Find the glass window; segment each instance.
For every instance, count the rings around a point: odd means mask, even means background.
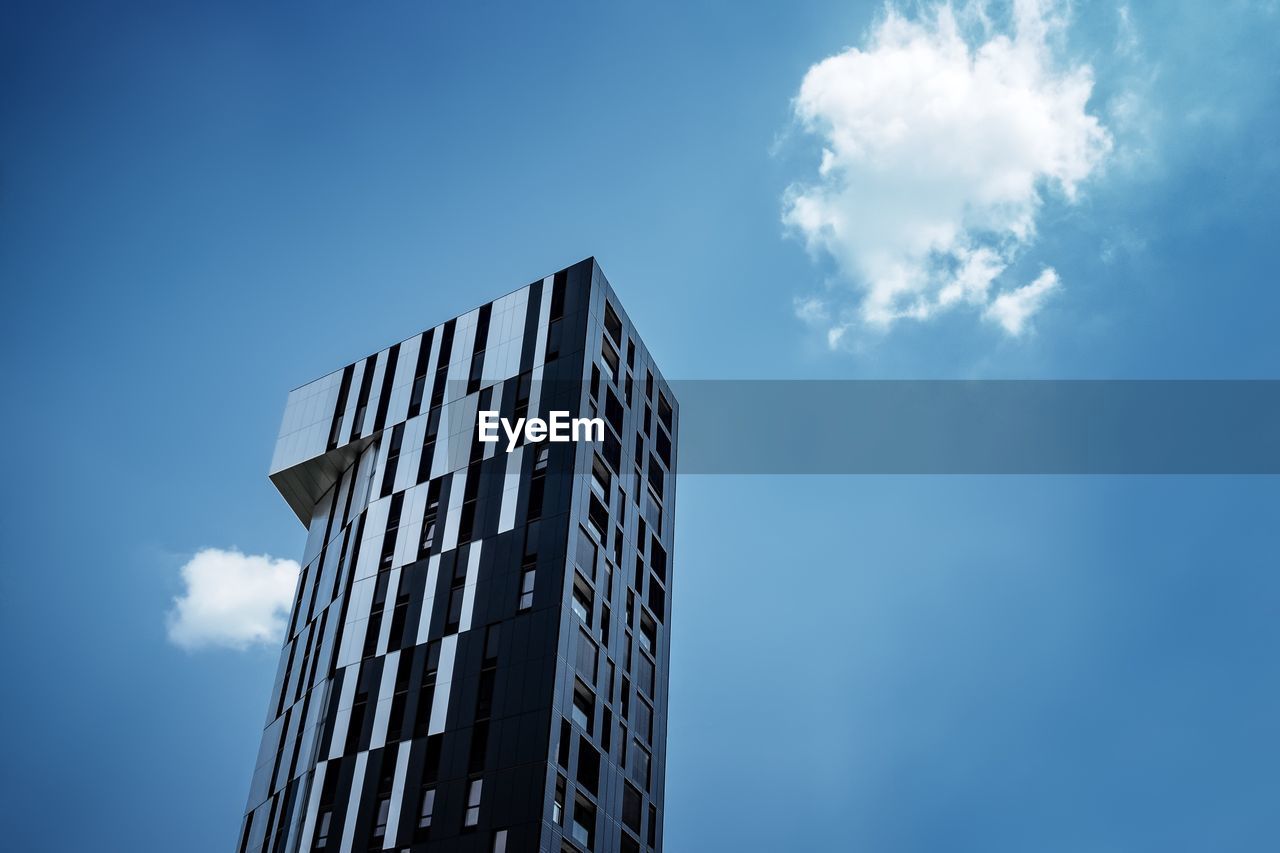
[[[661,580],[666,581],[666,575],[667,553],[656,536],[652,536],[650,540],[650,564],[654,572]]]
[[[539,519],[543,515],[546,487],[546,479],[545,472],[536,471],[530,480],[527,508],[527,519]]]
[[[555,360],[559,357],[561,343],[563,330],[562,329],[563,324],[561,320],[557,319],[550,322],[547,335],[544,362],[549,363]]]
[[[375,432],[381,431],[385,427],[392,389],[399,360],[400,344],[395,344],[387,352],[387,358],[385,359],[381,386],[373,426]]]
[[[531,386],[532,380],[531,373],[525,372],[518,378],[516,389],[516,403],[514,411],[514,419],[526,418],[528,414],[528,409],[531,396]]]
[[[338,397],[334,413],[327,449],[332,451],[337,446],[341,438],[343,421],[355,364],[347,366],[344,370],[340,385]]]
[[[654,663],[643,653],[638,656],[637,670],[637,677],[639,686],[650,696],[654,696],[655,682],[655,668]]]
[[[353,441],[361,436],[367,408],[372,382],[373,373],[377,358],[376,354],[370,356],[365,360],[360,388],[358,393],[356,411],[352,427],[351,437]]]
[[[422,792],[420,802],[419,818],[418,823],[419,828],[426,828],[431,826],[432,818],[434,810],[435,794],[435,789],[432,787],[425,787]]]
[[[647,652],[654,653],[656,646],[656,625],[653,619],[646,613],[642,611],[640,621],[640,643],[642,648]]]
[[[485,642],[484,647],[484,661],[486,665],[496,662],[499,652],[499,648],[501,623],[493,623],[486,628]]]
[[[611,338],[620,345],[622,338],[622,324],[620,319],[610,303],[605,301],[604,324],[606,330]]]
[[[404,429],[405,424],[401,423],[393,428],[388,450],[388,455],[384,469],[384,474],[380,496],[385,497],[392,492],[403,441]]]
[[[598,455],[593,455],[592,482],[592,490],[606,505],[609,501],[609,492],[611,481],[611,474],[608,468]]]
[[[331,808],[327,808],[320,814],[319,824],[315,841],[314,848],[319,849],[324,848],[328,844],[333,814]]]
[[[589,627],[593,624],[592,613],[593,615],[594,594],[588,582],[580,574],[575,571],[573,588],[571,596],[571,607],[575,614]]]
[[[647,791],[650,784],[650,757],[648,752],[638,740],[632,739],[631,744],[631,752],[629,764],[629,776]]]
[[[595,543],[585,529],[580,527],[576,551],[576,563],[590,579],[595,577],[595,565],[597,549]]]
[[[421,404],[425,390],[426,374],[423,372],[416,375],[413,381],[411,392],[409,408],[410,417],[416,416],[420,412]]]
[[[651,576],[649,582],[649,592],[648,599],[649,605],[654,611],[660,619],[665,612],[665,591],[655,576]]]
[[[655,440],[655,446],[659,456],[669,469],[671,465],[671,440],[667,435],[665,430],[660,428],[656,431]]]
[[[652,709],[648,702],[638,696],[634,708],[635,713],[634,720],[634,730],[644,738],[648,742],[652,743]]]
[[[624,782],[622,817],[624,825],[638,835],[641,833],[642,809],[642,793],[628,782]]]
[[[605,532],[609,527],[609,519],[606,507],[593,495],[590,500],[588,514],[588,528],[598,542],[605,543]]]
[[[459,627],[461,617],[465,593],[465,586],[459,585],[454,585],[451,590],[445,630],[449,632],[455,631]]]
[[[496,677],[496,669],[491,667],[485,669],[481,672],[477,694],[476,708],[474,717],[478,721],[486,719],[492,715],[494,690]]]
[[[518,609],[522,611],[530,609],[532,607],[536,573],[535,569],[530,568],[523,571],[521,578],[521,588]]]
[[[575,680],[575,688],[572,709],[573,720],[586,732],[591,733],[594,714],[594,696],[588,687],[580,681]]]
[[[482,793],[482,779],[472,779],[468,785],[467,804],[464,820],[464,827],[472,827],[476,826],[478,822]]]
[[[437,519],[434,513],[424,519],[422,537],[420,543],[420,555],[427,556],[434,545],[436,539]]]
[[[597,796],[599,788],[600,755],[587,738],[581,736],[579,743],[577,770],[577,781],[579,786]]]
[[[427,330],[420,336],[414,371],[414,376],[408,412],[408,417],[415,417],[420,413],[425,387],[428,366],[434,334],[434,330]]]
[[[575,841],[581,844],[589,850],[593,847],[596,817],[594,806],[582,796],[577,796],[575,802],[571,834]]]
[[[557,774],[557,779],[553,804],[553,821],[556,825],[563,826],[566,791],[566,780]]]
[[[561,767],[568,769],[570,757],[572,729],[568,720],[562,719],[557,760]]]
[[[608,376],[609,380],[616,383],[619,370],[619,358],[616,352],[607,340],[603,340],[601,348],[604,368],[603,373]]]
[[[672,429],[673,411],[665,396],[661,393],[658,394],[658,412],[659,420],[666,426],[668,430]]]
[[[580,630],[577,637],[576,662],[577,671],[594,682],[598,659],[598,649],[585,631]]]

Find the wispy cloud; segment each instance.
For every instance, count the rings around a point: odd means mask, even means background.
[[[257,644],[276,645],[282,640],[299,570],[296,561],[261,555],[246,555],[237,550],[210,548],[199,551],[180,569],[186,590],[175,599],[167,617],[168,639],[177,646],[190,650],[212,647],[222,647],[242,650]]]
[[[1031,283],[1000,294],[994,297],[984,312],[984,316],[998,323],[1008,334],[1016,336],[1022,334],[1029,318],[1039,310],[1049,293],[1059,285],[1059,277],[1053,269],[1046,269]]]
[[[914,18],[890,6],[860,47],[852,47],[809,68],[793,105],[799,126],[820,139],[824,147],[816,179],[791,185],[784,198],[783,221],[815,253],[829,253],[840,271],[840,285],[797,301],[798,317],[825,331],[829,345],[838,347],[852,327],[885,331],[903,319],[922,321],[964,306],[1011,335],[1022,335],[1059,280],[1051,267],[1029,284],[1005,283],[1011,265],[1035,239],[1038,214],[1047,191],[1074,202],[1084,181],[1095,173],[1113,147],[1110,133],[1087,108],[1094,82],[1090,65],[1065,63],[1059,46],[1066,23],[1063,8],[1046,0],[1016,0],[1006,25],[993,23],[986,4],[928,6]]]

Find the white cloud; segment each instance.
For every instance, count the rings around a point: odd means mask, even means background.
[[[180,570],[187,589],[176,598],[167,616],[168,637],[172,643],[189,650],[210,647],[246,648],[254,644],[278,644],[283,637],[300,567],[295,561],[262,555],[246,555],[236,550],[209,548],[197,552]]]
[[[1016,336],[1058,281],[1051,269],[1024,287],[1004,285],[1000,278],[1034,238],[1043,192],[1052,191],[1073,202],[1083,181],[1096,171],[1112,147],[1110,134],[1086,108],[1094,83],[1090,66],[1063,64],[1056,48],[1066,21],[1056,5],[1046,0],[1015,0],[1007,27],[994,25],[984,4],[930,6],[915,20],[890,7],[863,42],[809,68],[793,106],[799,125],[821,139],[824,147],[816,181],[791,185],[785,196],[783,220],[813,251],[831,254],[848,286],[796,301],[800,318],[824,329],[833,348],[851,326],[887,329],[901,319],[924,320],[965,305]]]
[[[1053,269],[1045,269],[1034,281],[1021,287],[1000,294],[993,299],[984,312],[985,317],[998,323],[1009,335],[1018,336],[1024,332],[1028,319],[1039,310],[1047,295],[1059,285],[1059,277]]]

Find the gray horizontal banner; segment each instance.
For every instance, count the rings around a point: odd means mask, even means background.
[[[677,471],[684,474],[1280,474],[1280,380],[1144,381],[909,381],[685,380],[670,383],[680,404]]]

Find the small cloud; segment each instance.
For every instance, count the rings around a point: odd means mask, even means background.
[[[1066,63],[1059,54],[1066,21],[1065,5],[1047,0],[1016,1],[1004,29],[989,17],[986,3],[964,5],[932,4],[912,18],[890,5],[860,47],[851,47],[810,67],[793,105],[799,127],[822,141],[823,150],[815,179],[790,185],[784,196],[783,222],[815,253],[831,255],[842,275],[819,303],[811,299],[796,302],[797,316],[825,331],[830,345],[848,344],[850,327],[886,331],[902,320],[924,321],[962,307],[993,317],[1010,334],[1017,335],[1057,281],[1056,274],[1008,293],[997,294],[999,279],[1035,238],[1044,194],[1051,191],[1070,204],[1078,197],[1081,184],[1095,173],[1114,146],[1110,132],[1086,109],[1094,86],[1091,66]]]
[[[1100,258],[1105,264],[1111,265],[1123,259],[1141,254],[1147,250],[1147,240],[1134,229],[1127,227],[1118,227],[1113,229],[1110,235],[1102,240]]]
[[[180,570],[186,589],[175,600],[167,615],[167,635],[172,643],[187,650],[220,647],[242,650],[256,644],[275,645],[282,641],[300,567],[295,561],[262,555],[246,555],[237,550],[210,548],[197,552]]]
[[[793,303],[796,317],[804,322],[813,325],[823,325],[830,321],[829,313],[823,300],[815,296],[797,298]]]
[[[1017,289],[997,295],[985,310],[984,317],[997,323],[1009,334],[1016,337],[1022,335],[1025,330],[1028,319],[1038,311],[1050,292],[1059,286],[1059,278],[1055,270],[1050,268],[1044,270],[1034,281]]]

